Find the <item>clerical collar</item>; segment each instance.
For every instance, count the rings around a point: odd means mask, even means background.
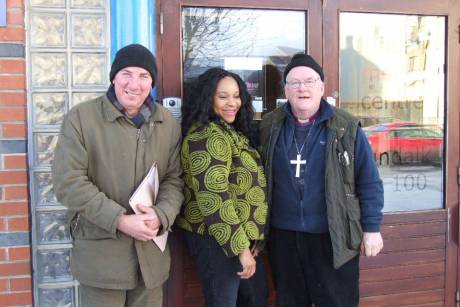
[[[315,114],[308,119],[308,121],[303,123],[298,120],[295,116],[293,116],[294,120],[295,126],[299,126],[302,127],[312,125],[315,121],[319,113],[319,109]]]

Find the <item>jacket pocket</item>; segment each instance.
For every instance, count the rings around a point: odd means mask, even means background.
[[[71,226],[72,230],[71,231],[74,239],[96,240],[109,239],[115,239],[117,238],[116,234],[112,234],[112,233],[94,224],[88,220],[80,214],[77,214],[74,224],[72,221]]]
[[[363,233],[360,221],[360,213],[359,202],[357,198],[354,196],[349,198],[349,205],[351,205],[347,209],[349,232],[347,235],[347,244],[349,249],[356,250],[360,250],[360,247],[362,239]]]
[[[73,216],[69,216],[70,221],[69,225],[69,229],[71,237],[74,238],[75,238],[74,234],[79,226],[80,214],[76,213],[77,214],[73,214]]]

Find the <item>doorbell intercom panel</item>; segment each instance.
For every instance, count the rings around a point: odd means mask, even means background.
[[[179,120],[180,120],[181,116],[181,111],[182,99],[179,97],[165,97],[164,99],[163,97],[162,105],[168,109],[172,114],[173,116]]]

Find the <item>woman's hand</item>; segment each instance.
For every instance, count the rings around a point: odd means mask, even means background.
[[[247,248],[240,254],[239,255],[239,260],[243,268],[243,270],[244,271],[236,273],[243,279],[247,279],[251,277],[255,272],[256,268],[256,262],[249,248]]]
[[[250,249],[251,253],[254,256],[252,257],[257,257],[259,255],[260,251],[258,247],[257,243],[254,243]]]

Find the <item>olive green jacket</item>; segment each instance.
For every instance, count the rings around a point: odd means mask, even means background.
[[[334,107],[334,115],[326,122],[329,130],[326,148],[326,172],[325,176],[326,198],[329,231],[333,250],[333,266],[338,268],[351,259],[359,254],[363,233],[360,221],[360,204],[355,192],[354,163],[354,153],[356,133],[360,121],[345,111]],[[264,116],[260,125],[260,137],[261,151],[267,178],[267,197],[269,205],[271,204],[271,195],[273,187],[273,175],[272,168],[274,149],[286,116],[285,109],[281,107]],[[351,158],[347,166],[338,159],[346,151],[349,153]]]
[[[112,289],[132,289],[137,285],[139,266],[146,286],[152,288],[160,285],[169,277],[170,259],[169,247],[163,253],[152,241],[144,242],[138,241],[117,230],[117,220],[123,213],[132,213],[128,203],[130,196],[147,173],[153,162],[157,161],[160,184],[156,208],[164,230],[170,230],[183,201],[180,158],[179,154],[181,138],[179,125],[169,112],[156,103],[150,120],[139,129],[112,105],[105,95],[94,100],[78,105],[70,110],[63,123],[56,148],[52,171],[54,190],[58,200],[69,209],[69,220],[74,243],[71,261],[72,272],[78,281],[89,286]]]

